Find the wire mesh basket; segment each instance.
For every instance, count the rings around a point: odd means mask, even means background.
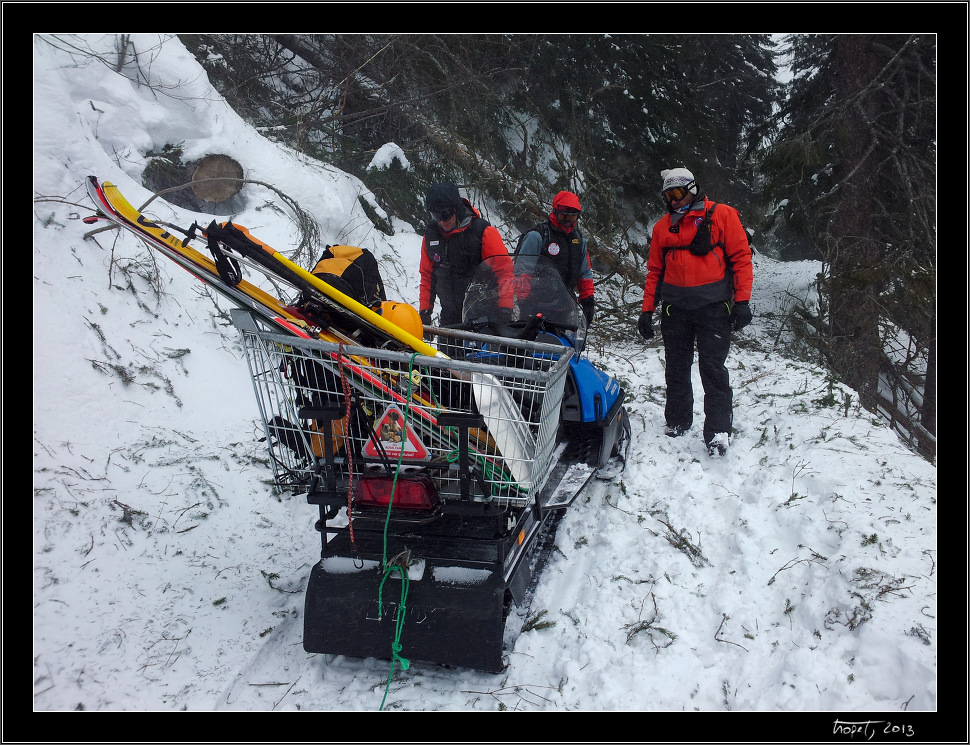
[[[437,343],[453,357],[435,357],[283,335],[263,329],[248,311],[233,310],[233,322],[241,332],[277,487],[296,490],[317,489],[323,476],[343,485],[370,471],[424,471],[434,481],[441,500],[468,499],[524,506],[543,485],[553,464],[566,373],[573,350],[564,346],[506,339],[439,328]]]

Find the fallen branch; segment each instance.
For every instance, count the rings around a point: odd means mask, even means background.
[[[737,643],[729,640],[725,640],[718,637],[725,622],[730,617],[726,614],[722,613],[722,621],[714,635],[714,639],[719,642],[733,644],[739,647],[745,651],[749,651],[748,649]]]

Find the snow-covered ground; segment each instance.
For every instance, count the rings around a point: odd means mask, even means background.
[[[702,397],[697,396],[694,432],[680,439],[663,437],[663,345],[639,340],[633,306],[625,343],[607,347],[592,336],[588,354],[626,386],[634,438],[629,464],[618,480],[580,500],[566,513],[531,607],[553,625],[516,635],[525,618],[511,616],[507,670],[500,675],[416,665],[389,678],[389,662],[306,654],[302,647],[302,590],[320,549],[316,509],[299,497],[273,493],[242,345],[227,317],[228,306],[187,273],[129,236],[104,231],[87,240],[85,176],[115,182],[136,207],[152,196],[140,185],[146,152],[181,142],[186,161],[221,152],[242,162],[248,179],[265,182],[287,195],[318,221],[323,242],[365,246],[378,254],[391,297],[416,304],[420,233],[397,220],[390,238],[372,227],[357,199],[375,200],[358,179],[276,144],[244,123],[209,85],[204,71],[174,37],[134,36],[148,83],[129,65],[121,75],[110,67],[113,36],[81,37],[104,60],[75,52],[49,37],[34,39],[33,406],[33,707],[35,711],[461,711],[822,712],[804,731],[771,733],[767,741],[842,739],[836,721],[881,721],[926,733],[916,714],[938,709],[937,537],[936,468],[912,452],[819,367],[770,351],[793,296],[811,302],[817,265],[755,257],[754,323],[740,334],[728,360],[735,392],[735,434],[727,458],[709,459],[701,441]],[[279,250],[298,240],[293,215],[272,190],[249,184],[236,221]],[[148,212],[178,225],[212,220],[155,199]],[[647,721],[633,739],[660,740]]]

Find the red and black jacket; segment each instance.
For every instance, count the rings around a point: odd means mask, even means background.
[[[497,229],[484,220],[467,199],[463,199],[467,213],[451,232],[443,233],[435,222],[429,223],[423,238],[419,269],[420,275],[419,310],[432,310],[436,298],[441,301],[442,313],[443,323],[453,323],[459,320],[465,293],[475,270],[482,261],[493,256],[508,256],[508,251]]]
[[[694,309],[716,302],[750,300],[753,280],[752,252],[737,210],[727,205],[712,202],[705,197],[696,201],[680,220],[673,221],[674,215],[666,214],[654,225],[649,251],[642,311],[654,312],[661,301],[686,309]],[[709,218],[710,248],[704,234],[705,218]]]

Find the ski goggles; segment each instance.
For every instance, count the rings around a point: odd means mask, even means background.
[[[683,199],[689,192],[688,188],[679,186],[667,189],[662,192],[662,196],[665,202],[669,203]]]
[[[456,214],[456,208],[452,207],[440,210],[431,210],[430,213],[434,220],[441,222],[447,221]]]
[[[682,200],[694,189],[696,194],[696,181],[692,180],[681,186],[672,187],[662,190],[661,194],[666,203]]]
[[[556,210],[555,213],[558,221],[562,224],[575,224],[580,217],[581,212],[573,211]]]

